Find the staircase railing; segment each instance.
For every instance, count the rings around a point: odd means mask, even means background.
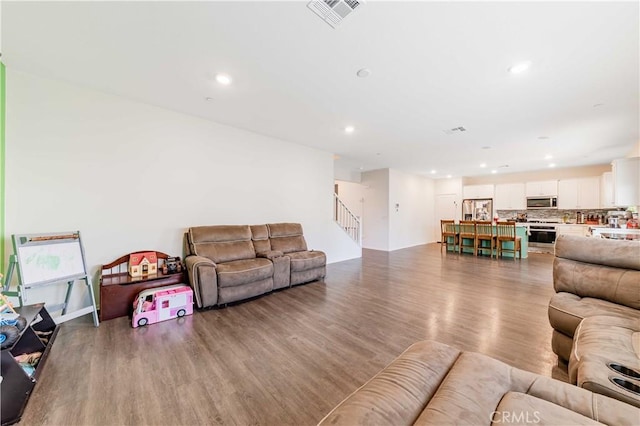
[[[359,245],[361,245],[362,231],[361,222],[360,218],[350,211],[340,199],[337,194],[334,193],[334,219],[339,226]]]

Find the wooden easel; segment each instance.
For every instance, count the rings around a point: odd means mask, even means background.
[[[58,324],[89,313],[93,315],[94,326],[99,325],[94,293],[87,271],[84,252],[80,237],[80,232],[76,232],[50,234],[12,235],[14,254],[10,256],[8,269],[3,289],[4,295],[18,298],[20,307],[27,304],[28,290],[49,285],[66,282],[67,286],[64,303],[46,307],[50,312],[62,310],[61,315],[55,319]],[[68,313],[68,307],[74,284],[78,280],[85,281],[90,297],[90,306]],[[14,271],[17,271],[18,281],[18,287],[16,291],[9,291],[10,286]]]

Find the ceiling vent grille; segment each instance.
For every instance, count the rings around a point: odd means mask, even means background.
[[[455,127],[455,128],[443,130],[444,133],[448,135],[451,135],[455,133],[465,132],[467,130],[465,127],[461,126],[457,127]]]
[[[308,8],[315,12],[319,16],[332,27],[335,28],[362,3],[362,0],[313,0],[308,3]]]

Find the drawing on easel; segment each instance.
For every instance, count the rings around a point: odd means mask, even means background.
[[[98,327],[97,311],[94,294],[87,271],[82,243],[79,232],[69,232],[65,233],[31,234],[12,235],[14,254],[10,258],[9,268],[4,288],[5,294],[19,298],[21,305],[26,302],[29,289],[59,283],[67,283],[67,290],[64,303],[57,305],[58,309],[49,308],[50,311],[57,310],[62,310],[62,317],[56,318],[57,322],[62,322],[89,313],[93,313],[94,323]],[[83,280],[87,286],[92,305],[67,315],[67,309],[75,280]],[[14,269],[18,274],[18,291],[13,293],[8,291]]]
[[[64,242],[66,243],[40,245],[20,246],[18,249],[18,256],[21,262],[21,269],[23,284],[28,285],[66,279],[74,277],[80,277],[86,274],[81,248],[79,242]]]

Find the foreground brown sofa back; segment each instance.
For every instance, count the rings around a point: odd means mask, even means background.
[[[607,315],[640,319],[640,242],[611,240],[597,238],[562,235],[556,240],[555,256],[553,267],[553,283],[556,293],[550,300],[548,313],[550,322],[553,328],[552,349],[564,362],[569,360],[575,330],[583,318],[601,315]]]
[[[499,361],[478,353],[464,352],[438,342],[424,341],[414,344],[383,370],[340,403],[319,424],[323,426],[336,425],[352,426],[365,425],[451,425],[531,424],[564,425],[583,424],[636,425],[640,416],[640,409],[616,400],[546,377],[514,368]]]
[[[224,226],[207,226],[193,227],[189,229],[189,238],[192,254],[209,258],[216,263],[220,263],[243,259],[248,259],[257,257],[252,242],[252,235],[250,227],[246,225],[236,226],[222,225]]]

